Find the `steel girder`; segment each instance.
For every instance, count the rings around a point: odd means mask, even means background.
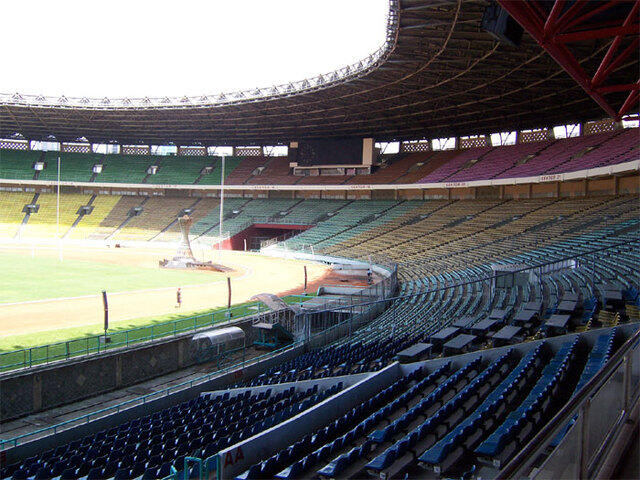
[[[639,14],[640,2],[605,1],[593,2],[581,0],[570,1],[564,0],[543,1],[537,0],[498,0],[499,4],[539,43],[608,115],[618,120],[636,106],[640,97],[640,79],[636,78],[634,82],[622,82],[615,78],[615,72],[631,58],[638,56],[640,26],[638,12]],[[583,67],[571,48],[574,44],[590,41],[610,41],[609,45],[594,71],[589,71]],[[621,92],[626,95],[621,102],[616,103],[606,95]]]

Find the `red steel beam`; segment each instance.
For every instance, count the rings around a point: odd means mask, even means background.
[[[596,8],[580,15],[584,2],[577,2],[558,18],[561,9],[558,5],[561,0],[557,0],[547,18],[546,13],[540,14],[541,9],[536,1],[525,2],[518,0],[496,0],[554,59],[612,118],[619,119],[621,112],[630,109],[637,96],[636,90],[632,90],[620,111],[616,111],[601,94],[608,91],[624,91],[628,89],[618,86],[609,87],[604,91],[600,88],[593,88],[601,83],[637,46],[635,40],[622,54],[623,58],[613,58],[622,40],[622,34],[616,37],[602,61],[593,79],[599,83],[593,83],[574,56],[558,38],[563,30],[587,20],[596,14],[613,6],[620,1],[610,1],[602,4]],[[634,23],[638,10],[638,3],[635,3],[630,13],[625,20],[623,28],[637,27]]]
[[[597,87],[594,89],[600,93],[611,93],[623,91],[632,91],[640,89],[640,85],[639,87],[638,84],[619,84],[615,85],[605,86]]]
[[[636,32],[638,27],[632,24],[626,27],[622,26],[601,28],[600,29],[577,32],[558,34],[554,37],[557,42],[564,43],[568,43],[594,39],[605,38],[617,36],[630,35]]]
[[[623,35],[618,35],[610,46],[593,78],[592,84],[597,85],[603,82],[606,77],[606,69],[613,58],[623,39]],[[637,15],[640,4],[635,2],[629,14],[623,23],[623,27],[633,26],[635,20]]]
[[[589,11],[577,18],[575,18],[566,24],[561,27],[566,30],[567,30],[576,25],[578,25],[584,22],[597,14],[609,9],[610,8],[621,2],[621,0],[613,0],[608,2],[602,2],[599,7],[593,9]]]
[[[630,55],[638,50],[638,46],[640,45],[640,38],[635,38],[627,48],[616,57],[610,64],[606,69],[603,74],[603,80],[607,77]],[[595,75],[592,81],[592,85],[598,85]]]
[[[569,7],[566,12],[564,12],[556,22],[557,29],[563,29],[565,24],[576,16],[587,2],[587,0],[576,0],[574,4]]]
[[[628,96],[624,103],[621,107],[618,113],[619,119],[623,116],[637,103],[640,98],[640,79],[636,85],[639,88],[631,91]]]
[[[542,29],[537,27],[536,23],[541,24],[543,23],[540,17],[534,18],[531,17],[530,3],[516,0],[498,0],[498,3],[531,35],[578,84],[613,118],[617,118],[618,112],[613,109],[602,95],[593,91],[585,73],[580,65],[569,51],[562,45],[558,45],[545,38]]]
[[[547,37],[555,32],[556,22],[557,19],[565,4],[565,0],[557,0],[554,4],[550,13],[545,22],[543,31]]]

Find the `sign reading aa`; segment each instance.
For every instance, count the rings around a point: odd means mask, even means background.
[[[234,451],[229,451],[225,454],[224,459],[224,464],[223,462],[224,467],[230,466],[244,459],[244,455],[241,447],[240,446]]]

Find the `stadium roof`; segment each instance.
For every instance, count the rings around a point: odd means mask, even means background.
[[[0,137],[9,137],[17,133],[29,139],[45,139],[53,137],[60,142],[85,138],[94,143],[208,145],[272,144],[305,138],[322,138],[356,136],[384,140],[444,137],[532,128],[584,121],[605,116],[601,103],[585,92],[589,89],[550,50],[544,38],[534,39],[535,33],[527,25],[520,46],[499,42],[481,28],[481,21],[488,2],[483,0],[390,0],[387,41],[377,52],[355,65],[314,78],[275,87],[203,97],[124,99],[53,98],[36,96],[0,95]],[[594,74],[614,42],[627,56],[611,63],[608,73],[616,85],[625,85],[638,92],[637,14],[629,36],[616,31],[623,39],[619,41],[610,36],[593,35],[571,41],[571,53],[583,71]],[[581,9],[608,9],[608,21],[623,23],[636,2],[573,2],[535,1],[542,13],[553,12],[554,2],[569,8],[574,3]],[[611,87],[601,95],[616,110],[629,102],[629,92]],[[631,98],[631,108],[637,107],[637,95]]]

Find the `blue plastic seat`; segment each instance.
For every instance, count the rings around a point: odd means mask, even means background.
[[[13,472],[11,479],[16,480],[26,480],[28,479],[28,475],[26,471],[22,469],[18,469]]]
[[[88,472],[87,476],[87,480],[99,480],[103,478],[103,469],[101,468],[93,468]]]
[[[172,462],[166,462],[157,470],[156,475],[157,473],[157,478],[164,478],[170,475],[171,472]]]

